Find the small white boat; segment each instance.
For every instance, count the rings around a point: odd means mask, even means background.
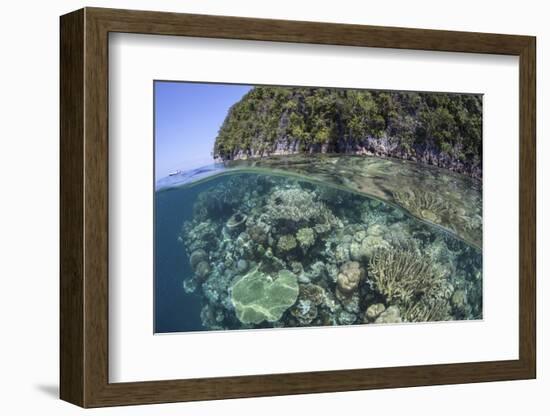
[[[171,176],[175,176],[181,173],[181,170],[178,170],[170,172],[169,173],[168,175]]]

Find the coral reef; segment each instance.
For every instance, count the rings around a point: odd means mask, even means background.
[[[308,155],[299,154],[265,158],[233,161],[225,163],[233,172],[242,169],[263,171],[267,170],[283,174],[291,173],[307,179],[313,179],[333,186],[316,190],[317,199],[335,208],[334,213],[338,216],[340,210],[346,207],[349,196],[345,196],[333,187],[343,187],[354,192],[375,198],[363,203],[373,209],[363,211],[362,220],[369,223],[376,214],[372,211],[384,210],[390,215],[395,217],[404,215],[404,211],[393,209],[381,201],[395,203],[418,218],[436,224],[478,248],[482,248],[482,185],[479,181],[459,175],[444,169],[428,168],[417,163],[367,156],[346,156],[330,154],[324,155]],[[375,206],[382,203],[380,207]]]
[[[183,278],[183,290],[199,296],[202,306],[200,317],[204,329],[228,329],[315,326],[434,321],[454,319],[478,319],[482,317],[481,252],[447,233],[416,219],[400,209],[376,199],[292,178],[255,174],[239,174],[227,177],[213,185],[206,183],[194,201],[193,216],[184,222],[179,239],[183,244],[188,260],[188,272]]]
[[[431,298],[426,296],[416,303],[410,303],[405,310],[403,315],[405,320],[408,322],[445,321],[450,319],[449,310],[449,304],[445,299]]]

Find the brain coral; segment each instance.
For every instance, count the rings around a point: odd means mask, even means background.
[[[289,271],[285,270],[279,271],[278,276],[275,280],[270,276],[262,272],[257,267],[235,281],[232,287],[231,294],[231,300],[235,308],[238,319],[245,324],[258,324],[264,321],[274,322],[280,319],[285,311],[295,303],[298,296],[299,288],[296,276]]]

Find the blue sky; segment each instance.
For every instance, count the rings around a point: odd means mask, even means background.
[[[242,98],[252,87],[244,85],[214,84],[178,82],[154,81],[155,103],[155,176],[157,180],[168,175],[169,172],[176,170],[186,170],[210,164],[213,160],[211,154],[216,136],[230,107]]]

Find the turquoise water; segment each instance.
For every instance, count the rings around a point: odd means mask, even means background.
[[[224,175],[217,169],[207,170],[182,184],[175,177],[156,190],[155,197],[155,332],[174,332],[282,327],[370,324],[482,319],[482,254],[480,248],[453,230],[440,225],[445,216],[434,213],[434,223],[411,213],[411,208],[343,186],[323,185],[321,180],[266,171],[238,171]],[[381,175],[376,175],[379,189]],[[469,217],[467,208],[462,217]]]

